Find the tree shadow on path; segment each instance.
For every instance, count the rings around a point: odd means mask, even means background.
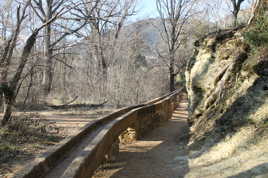
[[[167,122],[162,124],[149,133],[142,139],[134,143],[127,145],[121,145],[120,152],[117,160],[115,163],[109,164],[103,167],[106,173],[104,177],[117,178],[183,178],[189,171],[187,151],[186,146],[188,142],[188,133],[189,131],[187,121],[187,114],[183,112],[179,107],[173,114],[173,118]]]

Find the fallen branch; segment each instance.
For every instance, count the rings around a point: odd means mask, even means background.
[[[90,108],[94,108],[101,107],[108,102],[107,100],[101,103],[97,104],[75,104],[69,105],[72,103],[78,98],[78,96],[70,102],[66,103],[68,104],[60,105],[47,105],[50,107],[54,109],[72,109],[85,107]]]

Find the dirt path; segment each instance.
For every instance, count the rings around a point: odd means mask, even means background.
[[[96,174],[94,178],[165,178],[174,178],[183,177],[188,171],[188,164],[187,159],[183,160],[182,157],[187,154],[183,149],[187,141],[188,127],[186,119],[188,115],[187,110],[186,112],[187,103],[184,98],[174,113],[172,119],[155,129],[144,138],[131,144],[127,145],[120,145],[120,153],[118,159],[113,163],[107,164],[102,167]],[[175,159],[179,157],[181,159]]]
[[[60,133],[66,137],[71,137],[78,134],[84,126],[90,122],[91,122],[102,117],[103,116],[113,112],[115,110],[113,109],[106,109],[100,108],[102,109],[94,109],[87,111],[73,110],[75,111],[57,111],[43,112],[37,113],[43,118],[55,124],[59,129]]]
[[[38,112],[28,112],[26,113],[18,112],[14,114],[23,118],[23,115],[27,115],[28,117],[36,120],[40,119],[40,122],[46,124],[53,126],[52,133],[48,135],[41,134],[34,132],[25,132],[22,128],[20,132],[16,131],[0,129],[0,178],[9,178],[13,177],[16,172],[24,168],[23,166],[27,163],[32,161],[35,157],[35,156],[45,152],[65,138],[74,136],[80,132],[82,127],[91,122],[114,111],[109,108],[105,109],[101,108],[102,109],[94,109],[85,111],[83,110],[59,111],[57,110]],[[27,129],[35,127],[34,125],[30,125]],[[6,156],[8,158],[3,159],[2,155]],[[3,141],[3,137],[7,138]]]
[[[200,145],[200,148],[190,150],[187,146],[188,130],[188,126],[186,120],[187,116],[185,100],[180,103],[180,107],[175,111],[172,119],[154,130],[143,139],[128,145],[120,145],[120,151],[118,159],[113,163],[108,163],[102,166],[95,175],[94,178],[268,178],[268,152],[267,148],[268,142],[268,131],[265,131],[262,136],[257,139],[251,136],[255,128],[251,126],[246,126],[237,131],[232,137],[232,139],[225,139],[211,147],[209,142],[209,144]],[[248,138],[251,138],[250,142]]]

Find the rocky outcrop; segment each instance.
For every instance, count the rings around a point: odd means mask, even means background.
[[[267,11],[268,4],[267,0],[260,0],[256,7],[255,16],[248,27],[243,27],[231,30],[219,31],[209,35],[195,43],[195,55],[189,60],[186,73],[186,85],[189,97],[189,106],[190,114],[189,121],[191,125],[191,140],[190,144],[206,140],[219,140],[228,137],[230,137],[243,127],[252,127],[256,132],[265,128],[268,120],[268,46],[264,40],[255,38],[254,34],[250,36],[251,41],[247,40],[247,31],[252,33],[258,24],[258,16],[262,16],[261,20],[267,20],[265,15]],[[260,45],[256,46],[252,45],[252,40],[259,40],[263,43],[255,43]],[[266,34],[258,29],[256,32]]]

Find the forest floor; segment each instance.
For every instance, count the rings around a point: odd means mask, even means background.
[[[19,112],[15,113],[11,121],[8,125],[4,127],[0,127],[0,178],[9,178],[27,162],[30,162],[37,155],[47,151],[51,147],[55,145],[65,138],[71,137],[75,135],[80,131],[82,127],[94,120],[110,113],[114,110],[110,108],[107,109],[99,108],[97,109],[92,109],[87,111],[78,109],[70,111],[60,111],[56,110],[35,112]]]

